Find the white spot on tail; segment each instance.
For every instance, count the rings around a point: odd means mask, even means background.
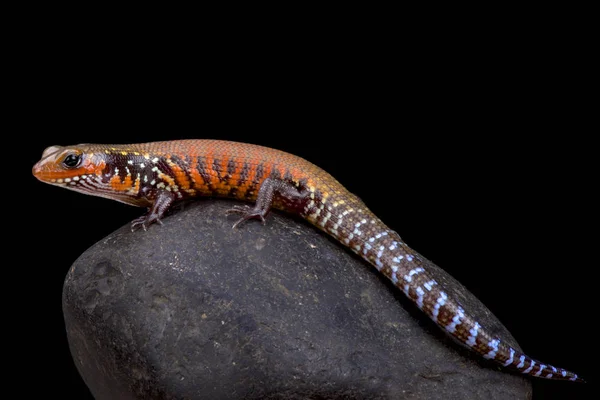
[[[421,308],[423,307],[423,297],[425,293],[423,289],[420,286],[416,288],[417,296],[417,302],[416,302],[418,307]]]
[[[542,372],[542,370],[546,368],[546,365],[542,364],[540,364],[540,368],[539,371],[534,374],[536,376],[540,376]]]
[[[510,348],[509,351],[510,351],[510,355],[508,360],[502,365],[507,366],[513,363],[515,351],[514,349]]]
[[[524,367],[525,356],[521,355],[523,356],[520,356],[519,361],[520,361],[518,365],[517,366],[518,370],[519,369]]]
[[[153,159],[152,160],[153,163],[156,163],[160,160],[158,159],[160,158],[156,157]]]
[[[577,373],[576,375],[575,373],[573,377],[568,380],[572,381],[576,381],[578,377]]]
[[[480,326],[476,321],[475,324],[469,331],[470,335],[466,343],[468,346],[472,347],[476,345],[476,339],[478,335],[478,331],[480,327]]]
[[[526,370],[522,371],[522,373],[527,374],[532,370],[535,365],[535,361],[531,360],[531,364],[530,365]]]
[[[385,248],[384,246],[380,246],[379,251],[377,254],[377,258],[381,258],[382,255]]]
[[[457,326],[461,324],[464,317],[465,316],[464,311],[461,307],[458,307],[458,311],[456,315],[453,318],[451,323],[444,328],[449,332],[452,333],[456,332],[455,331]]]
[[[444,292],[440,292],[440,296],[437,300],[436,303],[432,312],[432,316],[434,317],[434,321],[438,322],[437,321],[438,316],[440,307],[444,306],[446,302],[447,298],[447,296]]]
[[[406,257],[409,262],[413,261],[414,257],[411,255],[407,255]]]
[[[491,350],[486,354],[482,356],[487,359],[494,359],[498,351],[498,346],[500,342],[500,340],[496,339],[492,339],[488,344],[488,346],[493,350]]]
[[[134,165],[133,160],[128,160],[128,162],[127,162],[129,165],[133,165],[133,163]]]
[[[323,227],[324,227],[331,216],[331,214],[332,213],[328,212],[327,213],[323,219],[321,220],[319,224]]]
[[[424,269],[422,268],[417,268],[410,271],[409,274],[405,275],[404,278],[407,282],[411,282],[412,280],[412,276],[419,273],[424,271]]]
[[[145,168],[145,164],[144,163],[140,163],[140,167],[143,168]]]
[[[396,256],[398,257],[394,257],[392,260],[393,262],[398,263],[405,257],[401,256]]]
[[[425,288],[429,291],[431,291],[432,287],[438,283],[434,280],[430,280],[432,281],[427,282],[424,284]]]

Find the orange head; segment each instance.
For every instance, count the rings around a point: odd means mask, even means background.
[[[70,147],[54,146],[48,147],[43,153],[40,161],[34,165],[32,172],[35,177],[44,182],[57,185],[66,186],[81,179],[85,179],[89,176],[100,176],[106,165],[103,157],[86,150],[85,145],[79,145]]]
[[[147,201],[139,196],[139,187],[130,188],[128,187],[123,190],[115,190],[115,183],[121,183],[117,187],[124,186],[119,180],[114,160],[110,162],[109,158],[114,156],[102,145],[95,145],[84,144],[73,146],[50,146],[43,152],[41,160],[34,165],[32,171],[34,176],[41,181],[84,193],[112,199],[134,205],[146,205]]]

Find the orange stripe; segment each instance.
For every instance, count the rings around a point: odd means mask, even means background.
[[[84,165],[78,168],[65,170],[63,167],[52,164],[51,167],[56,169],[50,170],[46,169],[42,169],[34,173],[36,177],[43,180],[60,179],[78,177],[84,175],[101,175],[107,164],[101,159],[97,165],[89,161]]]
[[[131,189],[133,185],[133,182],[130,175],[127,175],[123,183],[118,175],[115,175],[111,178],[110,183],[111,187],[116,191],[127,191]]]
[[[161,179],[165,182],[166,182],[168,186],[174,186],[175,184],[175,180],[170,176],[161,172],[160,171],[158,176],[160,180]]]
[[[180,188],[186,190],[190,188],[190,183],[188,178],[186,174],[182,168],[175,164],[171,164],[171,168],[174,173],[175,177],[175,179]]]

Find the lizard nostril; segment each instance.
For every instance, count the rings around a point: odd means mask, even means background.
[[[40,174],[43,169],[41,162],[37,162],[32,168],[32,172],[35,177],[39,179],[40,179]]]

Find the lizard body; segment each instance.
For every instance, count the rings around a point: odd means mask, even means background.
[[[255,203],[253,207],[239,206],[230,211],[243,214],[235,226],[250,217],[263,220],[271,207],[299,215],[334,238],[367,261],[390,280],[442,329],[461,343],[483,357],[494,361],[505,367],[531,376],[559,380],[584,381],[570,371],[539,362],[518,351],[491,334],[460,306],[428,272],[426,260],[404,243],[398,234],[389,228],[367,208],[361,200],[346,189],[328,173],[302,158],[277,150],[255,145],[217,140],[182,140],[128,145],[99,145],[86,144],[66,147],[52,146],[45,150],[40,161],[33,168],[33,174],[42,181],[81,192],[149,208],[148,214],[133,221],[132,228],[146,228],[160,219],[173,203],[180,200],[201,196],[228,197]]]

